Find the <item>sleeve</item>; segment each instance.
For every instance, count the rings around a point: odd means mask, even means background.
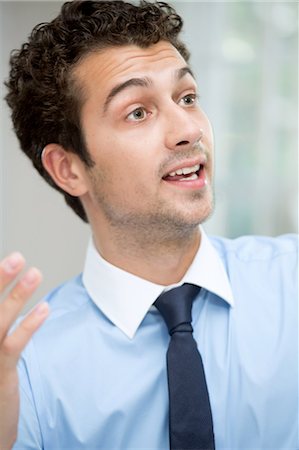
[[[20,410],[18,428],[18,434],[17,439],[13,447],[13,450],[39,450],[43,449],[41,431],[38,416],[36,410],[32,389],[26,366],[24,359],[21,359],[18,365],[19,383],[20,405]]]

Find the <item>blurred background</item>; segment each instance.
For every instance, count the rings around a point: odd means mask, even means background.
[[[185,24],[184,39],[191,50],[191,65],[196,74],[201,98],[201,104],[213,124],[216,150],[216,208],[214,214],[205,225],[206,232],[233,238],[245,234],[264,234],[274,236],[282,233],[297,232],[298,162],[297,158],[298,140],[298,4],[294,2],[268,2],[248,1],[226,2],[177,2],[171,2],[183,17]],[[8,63],[10,50],[21,47],[35,24],[53,19],[58,13],[62,2],[52,1],[1,1],[0,6],[0,67],[1,89],[0,124],[0,257],[16,249],[25,255],[29,264],[38,266],[44,274],[44,283],[35,296],[33,301],[61,282],[82,271],[90,230],[65,204],[63,198],[43,181],[20,150],[13,132],[8,109],[3,99],[5,92],[2,81],[8,76]]]

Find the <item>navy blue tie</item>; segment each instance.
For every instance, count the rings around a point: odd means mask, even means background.
[[[169,333],[171,337],[167,353],[167,364],[169,399],[169,426],[170,446],[171,450],[215,450],[212,415],[202,360],[192,333],[193,329],[191,323],[191,309],[194,298],[198,295],[200,287],[189,284],[185,284],[177,288],[172,289],[161,294],[156,301],[155,305],[165,320]]]

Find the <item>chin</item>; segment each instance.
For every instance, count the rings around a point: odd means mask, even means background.
[[[183,235],[188,235],[198,228],[198,226],[204,222],[210,217],[213,212],[213,208],[212,205],[208,205],[192,211],[191,210],[178,212],[175,214],[172,212],[171,216],[168,216],[168,220],[163,223],[168,225],[169,234],[171,231],[176,234],[177,233]]]
[[[185,204],[184,207],[185,210],[183,215],[185,216],[186,225],[198,225],[206,221],[212,214],[214,210],[214,204],[212,192],[209,190],[207,190],[204,196],[195,196],[189,204]],[[187,211],[186,209],[187,206]]]
[[[198,212],[187,218],[186,222],[186,226],[187,224],[190,226],[197,226],[203,223],[209,219],[213,212],[213,208],[211,207],[207,208],[205,208],[205,209]]]

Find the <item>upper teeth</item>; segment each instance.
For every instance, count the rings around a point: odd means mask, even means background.
[[[186,175],[191,173],[199,171],[200,165],[198,164],[191,167],[187,167],[179,169],[170,173],[169,172],[169,176],[182,175]]]

